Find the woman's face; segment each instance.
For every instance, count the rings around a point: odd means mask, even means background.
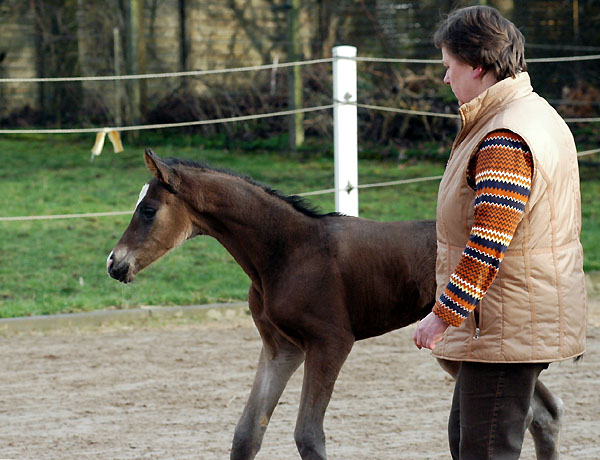
[[[482,70],[480,67],[474,68],[459,59],[446,48],[442,46],[442,62],[446,70],[443,82],[449,84],[459,103],[461,105],[470,101],[476,97],[484,91],[490,86],[483,85]]]

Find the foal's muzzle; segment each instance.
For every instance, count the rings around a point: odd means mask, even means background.
[[[107,270],[109,275],[113,278],[123,283],[128,283],[132,281],[134,276],[131,272],[131,267],[129,263],[123,261],[115,263],[115,257],[112,251],[107,260]]]

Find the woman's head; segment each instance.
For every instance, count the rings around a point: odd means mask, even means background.
[[[445,48],[462,61],[474,68],[480,67],[484,73],[492,72],[498,81],[510,77],[515,77],[519,72],[527,70],[524,55],[524,37],[514,24],[502,16],[496,9],[485,6],[474,6],[456,10],[440,25],[434,36],[434,45],[439,48]]]

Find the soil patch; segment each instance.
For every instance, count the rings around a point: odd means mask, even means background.
[[[261,346],[259,336],[245,310],[239,309],[237,314],[210,314],[201,322],[172,319],[126,326],[82,328],[61,328],[54,331],[5,333],[0,338],[0,459],[228,459],[234,428],[248,396]],[[418,351],[412,343],[413,326],[383,336],[357,343],[341,373],[326,418],[327,449],[330,459],[429,459],[448,458],[446,426],[453,384],[427,351]],[[584,460],[600,458],[600,300],[591,299],[587,353],[581,363],[566,362],[554,364],[541,377],[550,389],[562,398],[567,406],[562,438],[561,459]],[[299,459],[293,437],[302,376],[301,367],[288,385],[273,416],[258,459]],[[533,444],[528,433],[521,459],[535,459]]]

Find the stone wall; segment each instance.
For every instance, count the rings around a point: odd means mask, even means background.
[[[33,25],[33,14],[16,7],[18,0],[8,0],[0,3],[1,30],[0,35],[0,57],[4,57],[0,62],[0,78],[32,78],[37,76],[35,63],[36,59]],[[0,118],[9,113],[18,111],[27,106],[35,107],[37,103],[37,83],[0,83]],[[18,17],[23,19],[14,20]]]
[[[185,21],[183,34],[179,0],[144,0],[140,33],[143,33],[140,73],[156,73],[186,70],[231,68],[270,63],[276,58],[281,62],[287,61],[287,10],[272,0],[190,0],[185,2]],[[77,8],[77,35],[69,38],[78,42],[80,76],[114,75],[114,58],[113,27],[119,27],[122,44],[122,62],[119,73],[126,74],[125,60],[127,51],[126,22],[125,12],[119,9],[117,0],[71,1],[65,0],[65,5]],[[0,52],[6,52],[6,57],[0,64],[0,76],[6,78],[37,77],[34,13],[19,0],[6,0],[0,4],[0,21],[2,28],[0,39]],[[83,82],[82,108],[94,120],[105,118],[108,124],[114,123],[117,82]],[[39,111],[39,83],[2,83],[0,87],[0,119],[4,119],[27,106]],[[142,83],[143,98],[148,108],[181,86],[184,80],[180,78],[145,79]],[[232,85],[243,90],[244,82],[251,84],[256,75],[242,74],[223,74],[200,78],[188,78],[188,87],[200,93],[212,85]],[[308,7],[315,1],[303,2],[303,11],[300,18],[303,56],[310,57],[309,41],[314,31],[314,9]],[[121,83],[122,94],[127,94],[129,84]],[[128,109],[125,101],[123,110],[126,116]]]

